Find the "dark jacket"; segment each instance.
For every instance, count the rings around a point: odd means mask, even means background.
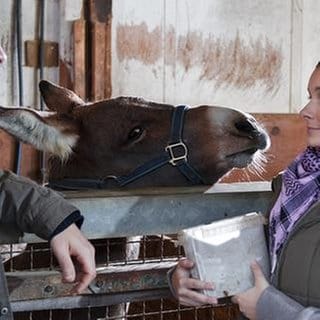
[[[23,232],[33,233],[46,240],[50,240],[52,236],[58,234],[75,221],[79,227],[84,219],[83,218],[77,208],[67,201],[59,194],[48,188],[40,186],[31,180],[16,175],[8,171],[4,171],[0,170],[0,227],[1,238],[4,239],[6,234],[10,234],[10,239],[14,234],[18,242]]]
[[[313,205],[297,223],[289,235],[278,258],[276,269],[271,281],[273,286],[266,289],[258,301],[257,310],[257,320],[277,319],[288,320],[320,320],[320,310],[314,307],[320,307],[320,201]],[[273,181],[274,202],[280,193],[282,181],[280,175]]]

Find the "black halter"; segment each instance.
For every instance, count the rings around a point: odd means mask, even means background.
[[[174,108],[171,124],[170,140],[164,150],[162,154],[138,167],[127,175],[123,175],[119,177],[113,176],[109,176],[104,179],[71,179],[67,178],[59,181],[49,181],[48,187],[63,189],[85,189],[90,188],[103,189],[108,187],[110,179],[116,180],[118,186],[121,187],[125,186],[134,181],[168,164],[169,164],[177,168],[188,180],[194,184],[206,184],[206,180],[202,178],[200,174],[188,163],[188,149],[186,145],[183,141],[183,129],[185,113],[189,107],[185,105],[179,105]]]

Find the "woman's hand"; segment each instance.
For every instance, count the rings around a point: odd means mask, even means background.
[[[176,268],[173,273],[171,280],[172,280],[172,286],[176,294],[176,298],[178,299],[181,304],[189,306],[200,306],[204,304],[217,304],[217,298],[207,296],[196,291],[197,290],[205,289],[209,290],[214,288],[213,284],[195,279],[191,278],[191,270],[195,264],[191,260],[185,259],[181,259],[178,263]]]
[[[258,263],[256,261],[251,264],[251,268],[254,276],[255,286],[250,289],[242,293],[235,295],[232,299],[233,302],[239,304],[239,308],[242,313],[248,318],[252,320],[256,320],[256,309],[257,303],[260,297],[263,292],[269,285],[269,284],[264,275]]]

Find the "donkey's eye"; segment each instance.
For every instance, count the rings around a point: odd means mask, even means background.
[[[141,127],[135,127],[135,128],[131,130],[128,136],[128,139],[132,141],[132,140],[136,140],[141,137],[141,136],[144,131],[145,130]]]

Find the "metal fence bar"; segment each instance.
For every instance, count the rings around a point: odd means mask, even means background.
[[[110,266],[102,268],[98,268],[96,278],[86,291],[84,295],[95,295],[108,294],[109,299],[113,294],[137,291],[144,291],[162,289],[167,289],[168,287],[166,274],[169,268],[175,265],[177,261],[168,261],[166,262],[159,262],[135,264],[128,265]],[[56,271],[15,271],[6,273],[11,302],[28,300],[60,298],[65,297],[72,296],[71,290],[74,285],[61,282],[61,274]]]
[[[12,311],[9,300],[9,296],[8,291],[6,277],[4,271],[4,269],[1,257],[0,258],[0,318],[3,320],[13,320],[13,316]]]
[[[139,195],[139,191],[113,192],[102,191],[96,192],[72,192],[66,193],[67,198],[80,209],[85,218],[85,222],[82,230],[88,238],[95,239],[141,235],[166,234],[172,234],[184,228],[205,224],[228,217],[235,216],[255,211],[265,213],[269,205],[271,197],[271,190],[255,188],[256,183],[251,183],[251,190],[244,189],[234,190],[230,185],[231,191],[220,191],[207,194],[204,187],[180,188],[157,188]],[[31,234],[26,234],[18,240],[29,243],[42,242],[39,238]],[[3,237],[0,232],[0,243],[17,242],[17,237]]]
[[[11,307],[13,312],[15,312],[45,310],[64,309],[71,309],[91,307],[107,306],[114,305],[130,301],[131,302],[149,300],[154,300],[171,297],[170,289],[166,288],[160,289],[153,289],[138,291],[114,293],[114,294],[85,295],[54,298],[30,300],[24,301],[15,301],[11,302]]]

